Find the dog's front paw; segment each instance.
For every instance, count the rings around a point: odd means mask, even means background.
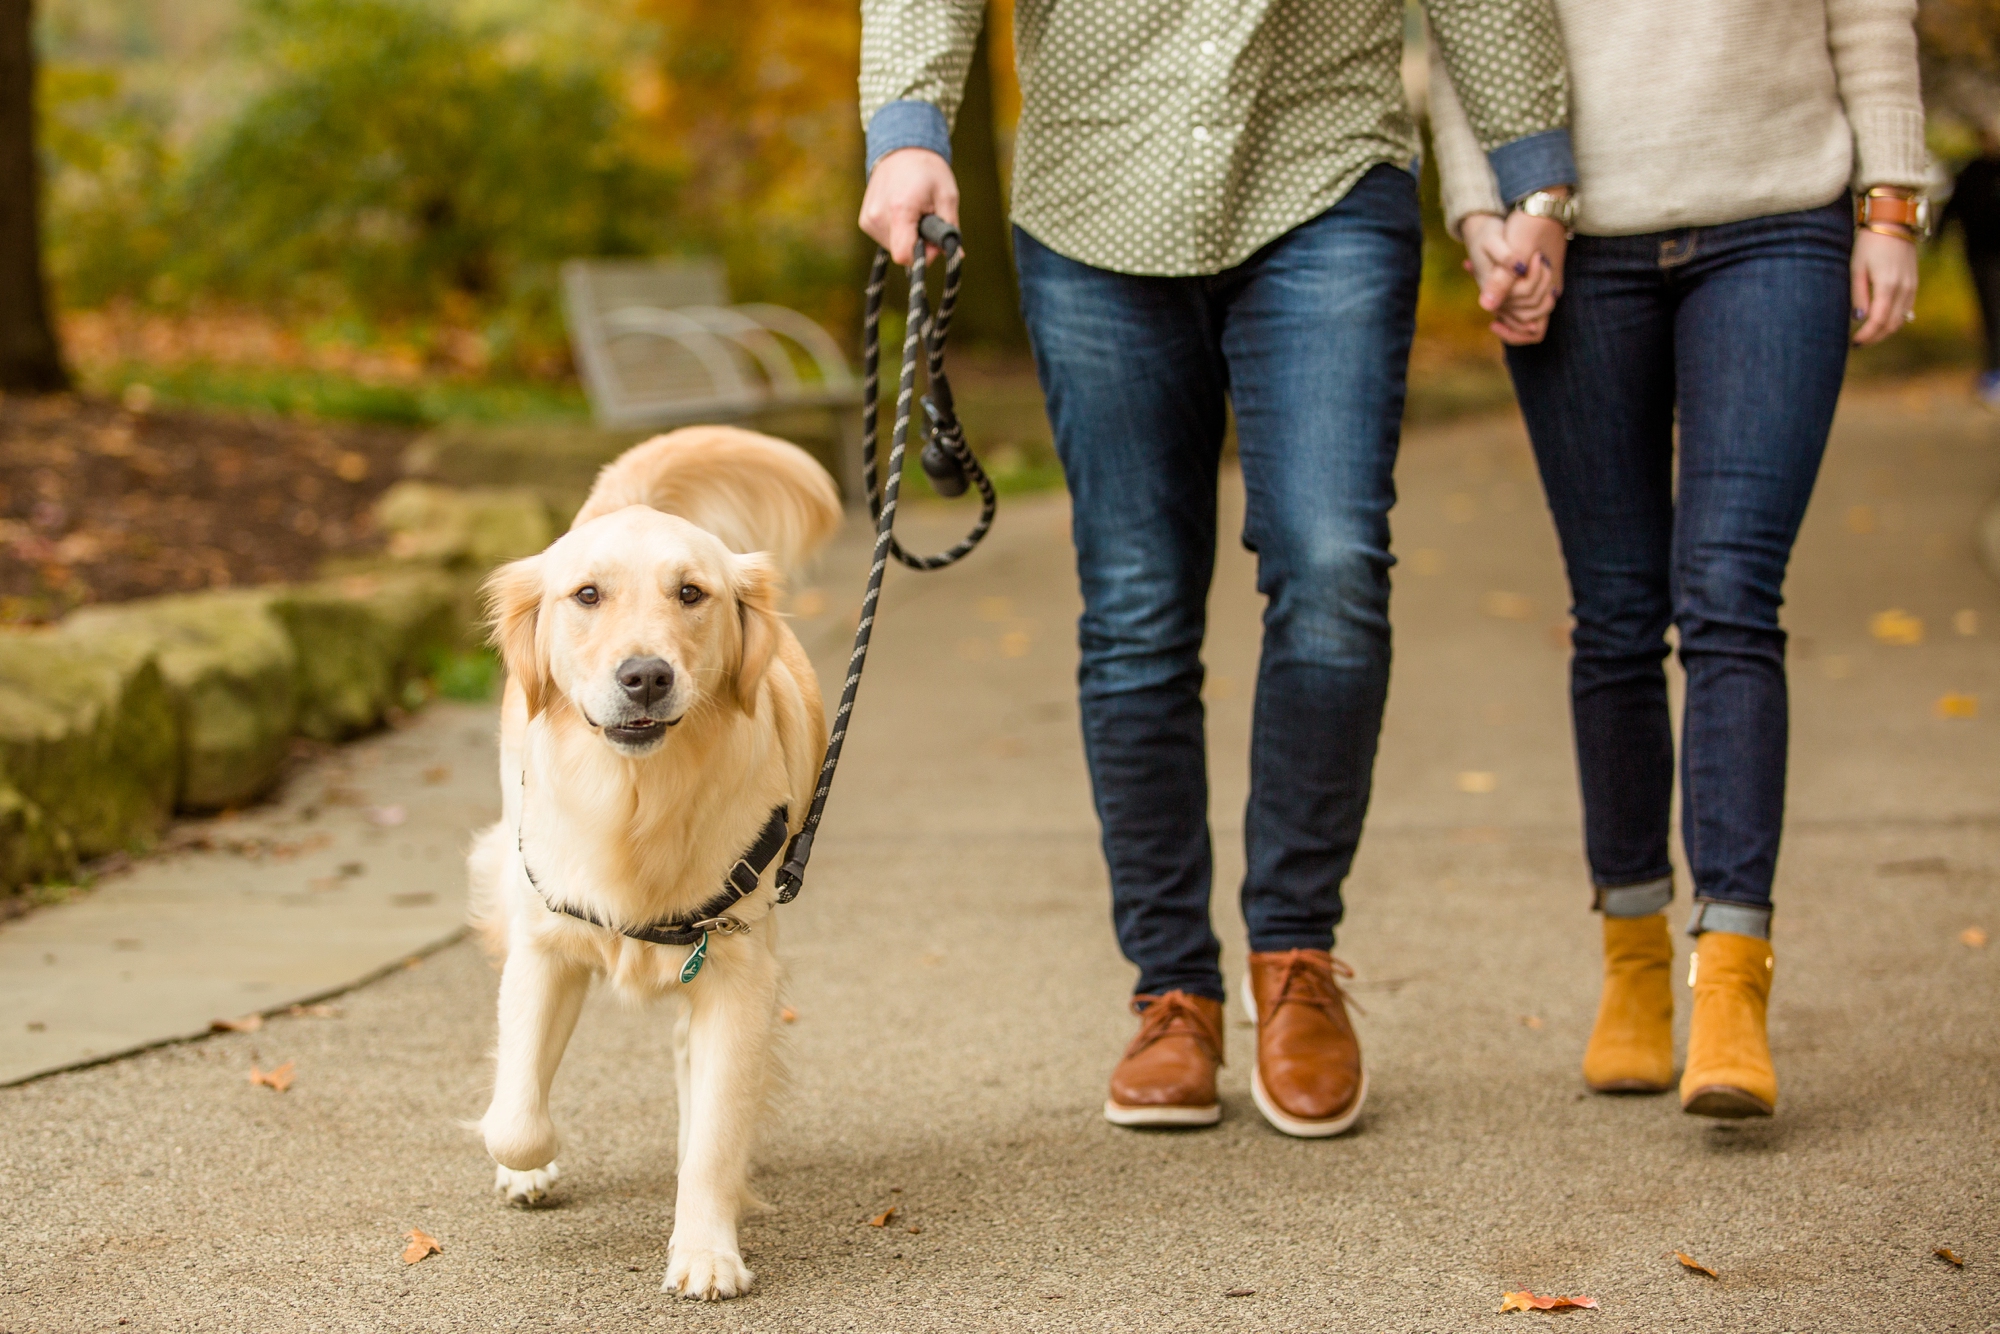
[[[558,1165],[553,1160],[541,1168],[523,1171],[496,1164],[495,1190],[510,1204],[525,1207],[532,1207],[544,1201],[559,1175]]]
[[[715,1301],[735,1297],[747,1292],[755,1277],[735,1252],[688,1249],[676,1249],[671,1254],[662,1289],[692,1300]]]

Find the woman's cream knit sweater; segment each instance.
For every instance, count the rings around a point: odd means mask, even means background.
[[[1924,185],[1928,172],[1914,33],[1915,0],[1555,0],[1569,65],[1572,139],[1579,173],[1579,232],[1604,235],[1632,234],[1722,223],[1824,205],[1851,187]],[[1447,218],[1454,235],[1466,213],[1507,211],[1433,45],[1430,78],[1432,128]]]

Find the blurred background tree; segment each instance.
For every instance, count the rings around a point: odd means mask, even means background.
[[[31,0],[0,0],[0,182],[7,183],[0,190],[0,391],[41,393],[66,388],[67,381],[49,319],[43,274],[40,229],[41,198],[33,90],[36,86]]]

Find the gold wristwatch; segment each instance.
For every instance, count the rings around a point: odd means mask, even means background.
[[[1558,194],[1550,190],[1542,189],[1533,191],[1514,202],[1513,210],[1531,216],[1554,220],[1563,226],[1567,237],[1574,238],[1577,209],[1577,200],[1573,193]]]
[[[1914,242],[1929,237],[1933,220],[1930,200],[1921,190],[1890,186],[1875,186],[1858,195],[1855,205],[1856,227]]]

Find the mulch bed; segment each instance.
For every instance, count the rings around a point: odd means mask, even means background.
[[[216,587],[243,586],[312,578],[327,557],[366,553],[381,545],[369,513],[373,500],[399,477],[399,460],[413,433],[401,429],[163,409],[140,410],[110,400],[66,395],[43,398],[0,397],[0,625],[52,621],[76,606]]]

